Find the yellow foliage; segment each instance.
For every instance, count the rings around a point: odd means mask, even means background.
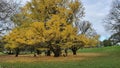
[[[18,44],[14,42],[10,42],[5,45],[6,50],[7,48],[12,49],[16,48],[17,46],[18,48]]]
[[[52,15],[57,15],[61,18],[64,18],[67,23],[73,23],[74,13],[76,10],[80,10],[78,9],[83,7],[80,6],[82,6],[80,2],[77,0],[74,1],[70,0],[31,0],[30,2],[26,2],[28,3],[23,7],[21,7],[21,12],[13,16],[12,20],[18,25],[20,26],[21,25],[25,23],[38,22],[46,22],[50,20],[52,20],[50,19],[54,16]]]
[[[22,46],[23,44],[25,45],[29,45],[33,46],[42,42],[44,43],[49,42],[54,45],[51,46],[55,47],[57,45],[61,47],[62,48],[68,48],[74,45],[80,46],[82,45],[86,46],[91,45],[96,45],[98,42],[98,38],[96,37],[90,38],[83,34],[82,35],[78,35],[77,32],[77,28],[72,26],[71,22],[72,23],[74,23],[73,20],[75,17],[74,18],[74,13],[82,6],[80,2],[77,0],[73,1],[67,0],[32,0],[32,1],[27,3],[24,7],[21,8],[21,13],[16,14],[13,19],[15,23],[16,22],[18,26],[19,27],[17,27],[11,31],[7,36],[6,34],[4,41],[8,42],[11,45],[6,45],[12,48],[14,48],[18,46],[16,45]]]

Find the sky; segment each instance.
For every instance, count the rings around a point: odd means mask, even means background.
[[[82,0],[83,4],[83,5],[85,8],[85,18],[83,19],[90,21],[92,23],[93,27],[96,31],[101,37],[100,38],[101,41],[108,38],[111,34],[110,32],[106,31],[104,26],[103,23],[104,23],[103,20],[107,15],[109,12],[111,6],[112,0]]]
[[[110,37],[111,33],[105,30],[105,28],[103,24],[104,23],[103,20],[107,15],[109,12],[111,5],[111,4],[113,0],[81,0],[83,4],[83,5],[85,8],[85,15],[84,19],[90,21],[91,22],[93,27],[100,36],[100,39],[101,41]],[[24,4],[26,1],[30,1],[28,0],[24,0]]]

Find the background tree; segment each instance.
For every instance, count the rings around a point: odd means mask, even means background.
[[[7,33],[5,32],[9,32],[14,26],[13,22],[10,20],[10,16],[11,17],[18,12],[19,6],[20,6],[20,2],[19,1],[11,0],[0,0],[0,35],[1,37]]]
[[[112,4],[111,9],[108,15],[106,21],[105,19],[105,23],[106,25],[108,30],[109,30],[114,34],[109,38],[112,40],[116,40],[116,42],[114,43],[116,43],[120,42],[120,38],[119,40],[120,36],[120,0],[114,0]]]
[[[92,27],[91,23],[88,21],[79,21],[81,22],[77,23],[76,24],[78,31],[77,29],[78,36],[77,34],[75,38],[74,36],[75,39],[71,41],[74,41],[74,43],[71,43],[74,45],[70,48],[72,51],[74,56],[75,55],[76,55],[77,50],[81,49],[79,48],[88,47],[94,47],[98,45],[99,43],[99,36]]]
[[[112,44],[111,40],[105,40],[102,42],[103,46],[107,47],[108,46],[112,46]]]
[[[110,38],[108,39],[112,42],[110,43],[114,43],[112,44],[115,45],[120,42],[120,34],[119,36],[120,32],[119,32],[117,33],[112,34]]]
[[[2,40],[0,40],[0,52],[3,52],[3,48],[4,48]]]

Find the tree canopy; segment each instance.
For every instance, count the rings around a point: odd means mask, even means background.
[[[120,42],[120,38],[119,40],[120,36],[120,16],[119,18],[120,14],[120,1],[118,0],[114,0],[112,4],[111,9],[106,20],[105,19],[105,23],[106,25],[108,30],[109,30],[114,34],[110,37],[110,41],[111,39],[115,44],[119,42]]]
[[[87,24],[79,28],[82,32],[80,35],[78,32],[78,28],[77,24],[79,23],[78,20],[79,22],[81,17],[82,18],[84,14],[84,10],[81,1],[77,0],[30,0],[32,1],[28,2],[27,3],[25,6],[21,7],[21,12],[18,13],[12,16],[11,19],[17,26],[7,35],[3,37],[3,42],[6,44],[5,47],[10,49],[14,49],[18,52],[16,52],[16,56],[18,56],[19,52],[18,51],[22,48],[26,46],[29,46],[34,48],[34,50],[38,50],[42,48],[45,48],[45,50],[53,52],[55,57],[59,57],[61,54],[62,49],[63,51],[64,49],[67,54],[66,50],[68,49],[70,49],[72,50],[74,55],[76,55],[76,51],[81,48],[85,46],[95,46],[99,43],[98,38],[99,40],[99,36],[97,34],[92,36],[86,33],[88,32],[88,33],[92,32],[92,30],[90,25],[88,22]],[[85,27],[82,29],[80,28]]]

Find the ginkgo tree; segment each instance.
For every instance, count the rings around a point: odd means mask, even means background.
[[[76,51],[82,47],[87,45],[96,45],[96,42],[97,38],[89,37],[88,37],[84,34],[78,34],[78,28],[74,26],[79,19],[80,16],[81,18],[84,14],[82,3],[78,0],[31,0],[30,2],[26,2],[28,3],[23,7],[21,7],[21,12],[17,14],[14,15],[11,19],[17,26],[7,35],[3,37],[3,41],[6,43],[5,48],[9,48],[14,50],[16,51],[16,55],[17,57],[19,53],[21,48],[25,48],[23,47],[28,46],[33,47],[35,51],[45,47],[48,52],[47,54],[50,55],[50,51],[53,52],[53,53],[55,57],[59,57],[61,55],[61,51],[64,50],[66,50],[70,48],[73,52],[73,54],[76,54]],[[95,41],[93,44],[91,44],[90,40]],[[34,54],[35,56],[35,53]]]

